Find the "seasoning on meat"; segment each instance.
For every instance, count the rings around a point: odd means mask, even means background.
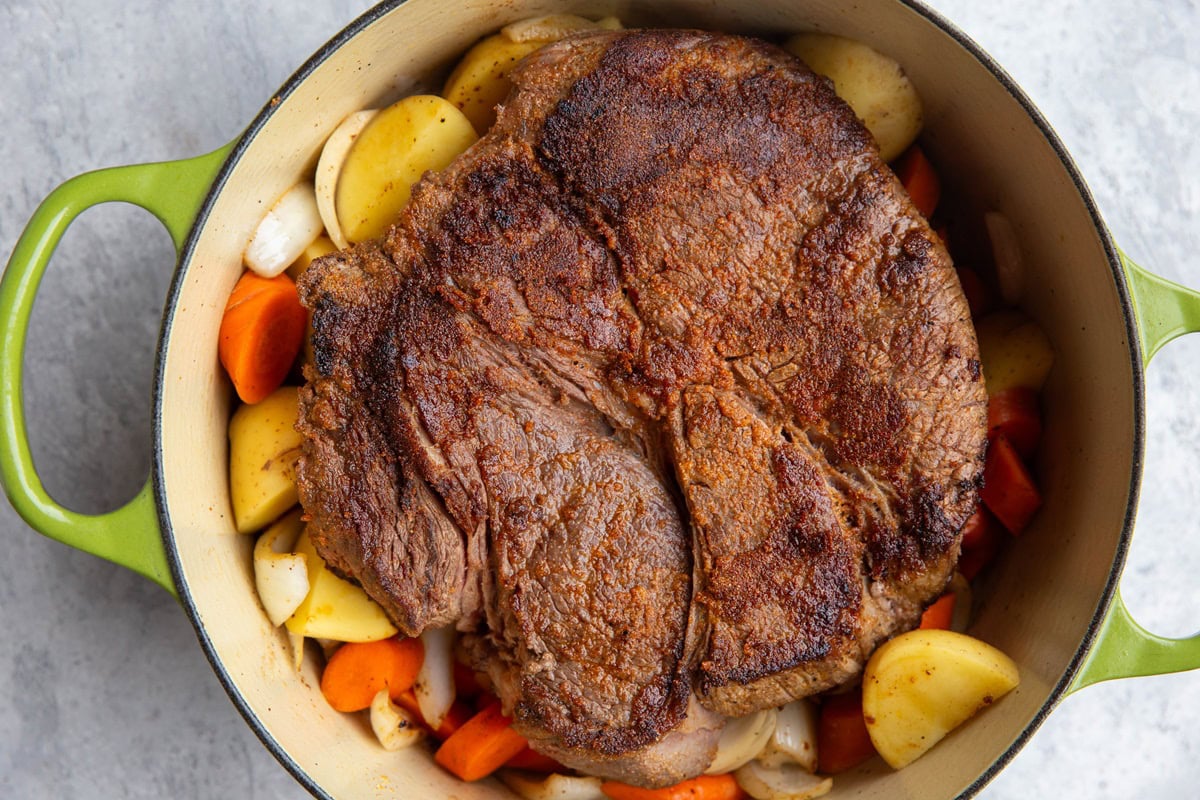
[[[578,35],[546,47],[523,61],[493,129],[444,171],[421,179],[410,204],[384,238],[317,261],[300,283],[313,317],[315,361],[302,394],[300,487],[315,545],[333,568],[361,583],[406,634],[455,620],[475,661],[487,669],[514,724],[535,748],[579,769],[641,785],[668,785],[705,769],[725,715],[742,714],[826,689],[855,676],[880,640],[916,624],[923,606],[943,589],[959,552],[959,530],[975,504],[986,434],[986,400],[967,305],[946,252],[878,154],[869,135],[828,84],[780,49],[752,39],[688,31],[653,30]]]

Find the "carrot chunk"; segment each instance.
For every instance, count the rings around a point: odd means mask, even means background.
[[[671,786],[655,789],[649,789],[633,786],[615,781],[604,781],[601,786],[602,793],[613,800],[740,800],[746,796],[731,773],[717,775],[702,775]]]
[[[980,492],[981,500],[1011,534],[1018,535],[1025,529],[1042,503],[1039,490],[1016,450],[1005,436],[1001,435],[990,441],[984,471],[984,485]]]
[[[511,720],[503,715],[499,704],[493,704],[479,712],[445,740],[435,754],[435,761],[450,772],[465,781],[474,781],[486,777],[527,747],[527,740],[511,728]]]
[[[973,580],[994,557],[998,552],[1006,535],[1001,525],[983,505],[979,505],[973,514],[963,526],[962,549],[957,568],[968,581]]]
[[[896,162],[895,172],[918,210],[927,218],[931,217],[936,209],[941,193],[940,181],[932,165],[920,147],[913,144]]]
[[[563,765],[553,758],[537,752],[530,747],[526,748],[507,761],[504,766],[543,773],[562,773],[567,770]]]
[[[828,774],[833,774],[851,769],[874,755],[876,751],[870,737],[863,714],[861,691],[857,689],[844,694],[828,696],[822,700],[818,720],[818,772]]]
[[[241,400],[249,405],[263,400],[279,386],[287,375],[302,345],[307,321],[307,312],[301,304],[294,282],[286,275],[264,278],[252,272],[246,272],[239,280],[229,298],[219,328],[218,355]]]
[[[344,644],[332,654],[322,674],[321,690],[326,699],[335,710],[346,712],[358,711],[369,707],[373,698],[380,690],[387,688],[391,697],[397,699],[414,685],[423,660],[423,647],[419,639],[394,637],[372,642]]]
[[[988,403],[988,436],[990,440],[1003,435],[1023,459],[1030,459],[1036,451],[1042,435],[1042,425],[1038,403],[1038,393],[1032,388],[1021,386],[1015,386],[1000,391],[990,397]]]
[[[972,317],[977,319],[991,310],[994,304],[992,293],[977,271],[969,267],[957,267],[956,271]]]
[[[933,629],[950,630],[957,596],[952,592],[946,592],[924,611],[919,625],[920,629]]]

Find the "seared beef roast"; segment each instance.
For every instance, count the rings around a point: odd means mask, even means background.
[[[384,238],[317,261],[300,283],[313,316],[315,357],[301,401],[305,448],[299,483],[315,546],[334,568],[360,582],[407,634],[454,621],[524,736],[568,765],[646,785],[670,784],[705,768],[724,714],[741,714],[826,689],[853,677],[881,639],[915,624],[923,607],[943,589],[959,552],[959,529],[975,503],[985,439],[986,401],[968,309],[946,251],[883,162],[867,132],[826,81],[774,46],[734,36],[659,30],[579,35],[547,47],[522,62],[494,129],[444,171],[421,179],[406,210]]]

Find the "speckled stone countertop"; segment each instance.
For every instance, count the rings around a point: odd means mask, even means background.
[[[167,594],[131,573],[38,536],[0,502],[0,633],[0,796],[7,798],[298,798],[306,795],[244,724],[210,669],[186,616]],[[5,259],[37,203],[61,180],[96,167],[184,157],[208,151],[232,139],[305,57],[369,6],[364,0],[326,0],[320,3],[156,0],[5,0],[0,5],[0,166],[0,253]],[[1054,125],[1088,181],[1117,241],[1141,264],[1185,284],[1200,286],[1200,9],[1194,0],[1006,0],[1002,3],[936,0],[931,4],[965,30],[1006,68]],[[87,211],[66,236],[36,304],[26,356],[26,400],[35,454],[51,494],[82,512],[106,511],[132,496],[145,480],[150,460],[150,392],[156,334],[174,257],[168,238],[152,217],[127,205]],[[1034,797],[1191,798],[1200,793],[1200,672],[1100,684],[1066,699],[981,797],[994,800]],[[1157,633],[1182,637],[1200,623],[1200,369],[1200,337],[1171,345],[1148,369],[1147,457],[1138,524],[1121,588],[1133,615]]]

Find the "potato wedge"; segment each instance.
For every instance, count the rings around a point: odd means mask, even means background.
[[[917,138],[923,123],[923,112],[920,97],[898,62],[863,43],[842,37],[819,33],[803,33],[792,37],[785,44],[785,48],[808,64],[813,71],[831,79],[839,96],[849,104],[877,141],[883,161],[893,161]]]
[[[1042,388],[1054,361],[1054,350],[1044,332],[1037,323],[1019,311],[1005,310],[988,315],[976,322],[976,333],[987,391],[990,396],[1013,387],[1025,387],[1037,390]]]
[[[415,95],[403,99],[375,115],[356,138],[342,165],[337,184],[335,204],[337,217],[345,239],[350,243],[357,243],[381,236],[408,201],[412,186],[426,171],[443,169],[478,138],[471,123],[456,107],[442,98],[430,95]]]
[[[1019,681],[1018,669],[1013,661],[997,649],[975,638],[950,631],[928,629],[911,631],[890,640],[878,648],[869,660],[863,676],[863,712],[871,739],[878,752],[888,764],[897,769],[911,763],[963,722],[1016,687]]]
[[[512,85],[508,75],[512,68],[523,58],[546,44],[547,40],[533,39],[513,40],[501,34],[495,34],[480,41],[465,54],[448,78],[442,92],[443,96],[466,116],[479,134],[486,133],[496,121],[495,107],[507,97]]]
[[[294,468],[302,437],[294,428],[298,412],[298,390],[294,387],[281,387],[261,402],[251,405],[242,405],[232,416],[229,426],[230,452],[230,489],[235,525],[239,532],[248,533],[261,530],[298,502]]]
[[[381,640],[397,634],[397,630],[388,619],[381,608],[358,586],[340,578],[332,573],[317,553],[306,530],[297,541],[294,552],[304,555],[307,559],[310,590],[293,615],[286,620],[285,625],[292,633],[314,638],[331,639],[343,642],[361,642]]]

